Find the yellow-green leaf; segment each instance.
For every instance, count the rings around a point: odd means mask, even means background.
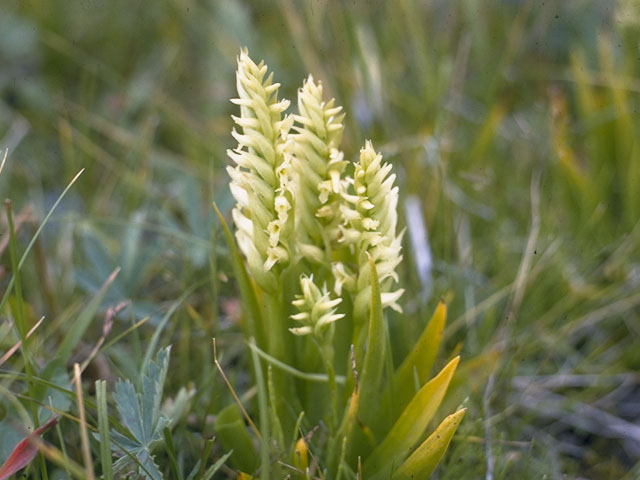
[[[367,335],[366,350],[364,356],[362,372],[357,390],[359,400],[357,411],[357,418],[360,428],[352,429],[347,436],[346,453],[347,462],[351,464],[359,457],[365,457],[371,450],[370,444],[363,433],[367,430],[367,426],[373,423],[378,412],[381,394],[382,376],[388,352],[386,347],[387,343],[377,270],[371,256],[367,254],[370,269],[371,293],[370,314]]]
[[[459,362],[459,357],[456,357],[447,364],[438,375],[421,388],[419,392],[415,395],[398,419],[387,436],[368,458],[364,465],[364,478],[379,479],[387,479],[393,467],[404,460],[415,444],[419,441],[432,418],[443,399],[451,379]]]
[[[430,476],[443,456],[452,438],[467,409],[462,409],[445,418],[438,427],[416,450],[400,467],[392,476],[392,480],[406,480],[425,479]]]
[[[258,464],[259,457],[256,453],[251,436],[238,407],[236,404],[231,404],[220,411],[215,420],[215,427],[216,435],[220,442],[224,450],[233,450],[230,460],[233,466],[242,470],[249,471],[254,471]]]
[[[364,364],[360,384],[360,403],[357,417],[366,424],[372,419],[373,415],[378,409],[380,394],[380,389],[385,362],[386,346],[386,336],[382,308],[378,276],[373,259],[368,255],[369,264],[371,271],[371,294],[370,317],[368,332],[367,348],[364,359]]]
[[[395,418],[407,405],[415,393],[416,389],[414,380],[416,375],[420,387],[425,384],[428,378],[440,345],[446,320],[447,308],[444,302],[440,301],[425,329],[412,350],[394,374],[393,383],[388,386],[384,398],[385,407],[391,407]]]

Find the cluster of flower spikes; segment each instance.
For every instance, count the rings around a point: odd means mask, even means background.
[[[244,133],[232,132],[240,145],[227,153],[237,165],[229,168],[232,192],[238,204],[233,213],[239,245],[258,284],[267,291],[272,291],[274,266],[284,267],[291,261],[303,257],[331,268],[334,279],[333,291],[340,297],[345,289],[355,296],[355,316],[361,319],[370,301],[370,271],[367,254],[371,255],[379,275],[382,304],[400,310],[397,301],[404,291],[392,287],[398,279],[395,269],[401,260],[401,234],[396,236],[398,191],[390,165],[382,162],[382,156],[375,152],[369,141],[361,151],[359,159],[353,166],[353,177],[344,174],[348,163],[338,148],[343,130],[341,108],[323,100],[322,86],[309,77],[298,93],[298,115],[281,117],[289,104],[286,100],[277,101],[277,88],[263,63],[256,65],[243,50],[238,60],[237,82],[239,98],[232,101],[241,106],[241,118],[233,117]],[[301,287],[312,285],[319,291],[312,278],[302,276]],[[333,303],[323,286],[320,304]],[[303,326],[295,333],[306,334],[313,332]],[[319,320],[318,316],[310,315],[309,319]]]
[[[276,284],[275,277],[277,273],[272,271],[275,265],[286,266],[292,258],[291,237],[293,229],[293,202],[291,156],[290,152],[292,144],[288,137],[294,117],[282,115],[289,105],[289,100],[277,100],[278,83],[273,83],[273,74],[267,75],[267,66],[262,62],[257,66],[250,58],[247,51],[243,49],[238,60],[237,82],[238,98],[231,101],[241,107],[241,117],[232,117],[243,133],[233,130],[232,134],[238,143],[238,147],[227,152],[237,166],[226,168],[231,178],[230,189],[237,203],[232,213],[237,229],[236,236],[240,249],[247,258],[249,269],[260,286],[267,291],[273,291]]]

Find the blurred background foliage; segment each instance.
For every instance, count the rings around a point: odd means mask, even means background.
[[[94,294],[118,265],[122,269],[105,295],[104,308],[127,299],[129,306],[120,316],[121,331],[148,314],[152,320],[108,355],[107,366],[119,375],[136,366],[120,357],[137,358],[158,325],[164,342],[174,344],[168,391],[190,383],[198,388],[192,414],[181,426],[185,451],[212,433],[210,416],[228,402],[228,392],[212,371],[209,338],[216,334],[225,348],[230,376],[247,385],[238,326],[236,288],[211,204],[215,200],[226,213],[231,206],[225,152],[233,143],[231,136],[236,56],[243,45],[275,71],[283,95],[291,100],[310,71],[346,110],[344,153],[353,160],[366,137],[398,171],[404,223],[413,232],[423,220],[428,236],[405,237],[403,272],[405,315],[390,318],[394,350],[401,359],[441,296],[449,303],[450,318],[441,367],[452,350],[464,358],[446,409],[465,401],[470,410],[454,441],[439,478],[533,478],[583,475],[589,478],[636,478],[640,467],[640,140],[640,4],[634,0],[577,0],[562,2],[530,0],[455,1],[223,0],[104,1],[98,0],[4,0],[0,8],[0,147],[10,149],[6,169],[0,177],[0,196],[13,200],[23,247],[64,187],[81,168],[86,169],[52,218],[24,268],[24,288],[31,321],[47,316],[41,348],[53,350],[82,304]],[[7,285],[8,253],[1,248],[0,291]],[[85,337],[97,339],[102,325],[96,320]],[[162,320],[169,307],[176,308],[168,327]]]

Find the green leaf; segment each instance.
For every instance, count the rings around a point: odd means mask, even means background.
[[[384,370],[386,349],[385,330],[377,271],[373,259],[368,255],[369,264],[371,271],[371,297],[370,316],[368,332],[367,348],[364,359],[364,364],[360,382],[360,400],[358,416],[365,424],[369,424],[378,408],[380,388],[382,380],[382,374]]]
[[[113,480],[113,474],[112,461],[110,449],[111,440],[109,432],[109,425],[107,405],[106,380],[99,380],[95,382],[97,402],[98,425],[100,445],[101,462],[104,480]]]
[[[256,453],[251,436],[237,405],[231,404],[220,411],[216,417],[215,424],[216,435],[225,450],[229,450],[234,452],[230,457],[232,465],[237,469],[245,471],[254,471],[258,464],[259,457]]]
[[[134,439],[128,438],[116,431],[111,433],[115,444],[112,448],[126,454],[114,466],[117,471],[133,461],[138,465],[138,473],[153,480],[159,480],[163,478],[158,468],[153,461],[152,451],[155,444],[163,439],[163,430],[169,424],[169,420],[160,410],[164,385],[168,369],[170,352],[170,346],[158,352],[156,361],[150,361],[146,369],[142,370],[142,394],[138,393],[132,383],[128,380],[117,382],[114,397],[122,422],[128,429]]]
[[[65,363],[58,359],[54,359],[47,364],[39,373],[39,378],[47,382],[38,382],[34,391],[36,398],[42,403],[38,410],[38,416],[40,424],[44,423],[49,419],[52,414],[51,407],[62,413],[68,411],[72,403],[71,398],[61,390],[69,386],[70,382],[70,378]],[[46,383],[53,384],[51,387]]]
[[[127,427],[139,444],[144,444],[145,436],[144,428],[142,424],[142,416],[138,396],[132,383],[128,380],[123,382],[119,381],[116,385],[114,395],[114,399],[123,424]]]
[[[204,475],[204,480],[210,480],[217,471],[218,471],[231,455],[234,451],[230,451],[219,459],[212,465],[208,468]]]
[[[155,441],[154,434],[157,434],[157,438],[162,438],[162,433],[164,426],[160,429],[157,428],[161,418],[161,414],[160,409],[165,381],[168,370],[170,350],[170,346],[158,352],[157,362],[151,362],[148,369],[143,376],[142,381],[142,390],[141,404],[143,427],[148,436],[146,439],[149,443]]]
[[[252,349],[251,353],[256,379],[258,394],[258,402],[260,421],[260,440],[261,444],[260,451],[261,455],[260,472],[260,478],[263,480],[270,480],[270,447],[271,443],[269,411],[268,406],[268,394],[267,389],[262,371],[262,367],[256,351]],[[250,339],[250,342],[254,342],[254,339]]]
[[[433,472],[446,451],[452,437],[465,414],[466,409],[462,409],[445,418],[438,427],[416,450],[401,466],[392,476],[392,480],[401,480],[424,479],[428,478]]]
[[[146,372],[149,367],[148,366],[151,362],[151,358],[156,349],[157,344],[160,340],[160,337],[169,321],[177,309],[193,291],[202,285],[207,282],[198,282],[188,287],[177,300],[174,301],[156,326],[153,334],[148,344],[147,350],[143,359],[141,373]]]
[[[365,462],[363,471],[365,478],[378,479],[383,479],[387,478],[393,466],[399,464],[411,450],[414,445],[419,441],[445,395],[447,388],[459,361],[459,357],[456,357],[447,364],[438,375],[421,388],[402,413],[383,442],[378,446]]]
[[[241,295],[243,308],[246,318],[246,327],[247,337],[255,337],[258,345],[265,345],[264,333],[261,327],[263,325],[262,316],[262,311],[257,300],[255,290],[245,267],[244,261],[236,244],[233,236],[222,214],[215,203],[213,205],[223,230],[226,242],[228,246],[234,275],[237,280]]]
[[[371,430],[369,426],[375,423],[375,414],[377,413],[380,399],[382,378],[388,352],[386,348],[386,332],[383,315],[378,276],[373,259],[367,253],[371,274],[371,296],[370,315],[367,336],[367,344],[362,372],[357,390],[357,417],[359,428],[354,428],[349,432],[346,448],[348,463],[352,464],[357,458],[366,456],[371,448]]]
[[[428,379],[440,345],[446,320],[447,310],[446,305],[441,301],[438,305],[430,320],[412,350],[394,374],[393,379],[385,392],[380,412],[392,412],[392,421],[396,419],[400,412],[404,409],[416,392],[416,377],[418,384],[418,388],[422,387]]]
[[[142,449],[137,455],[138,461],[140,462],[140,466],[139,473],[143,475],[152,480],[163,480],[164,478],[158,467],[155,463],[153,457],[148,449]]]
[[[177,480],[184,480],[181,468],[179,467],[177,459],[171,431],[169,427],[165,427],[163,431],[164,438],[165,444],[165,450],[169,459],[171,470],[173,477]]]

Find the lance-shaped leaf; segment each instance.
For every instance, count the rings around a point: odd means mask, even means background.
[[[394,465],[398,465],[406,456],[414,445],[419,441],[445,395],[447,388],[459,361],[459,357],[456,357],[447,364],[436,377],[430,381],[416,394],[400,416],[385,439],[374,451],[365,462],[363,471],[365,478],[378,479],[386,479]]]
[[[439,426],[416,450],[400,467],[392,476],[392,480],[426,479],[431,475],[446,451],[451,440],[467,409],[462,409],[445,418]]]
[[[423,386],[428,379],[440,345],[446,320],[447,309],[445,304],[441,300],[432,316],[414,347],[394,374],[392,381],[388,384],[383,397],[379,411],[391,419],[386,426],[387,430],[413,397],[417,390]]]
[[[377,408],[379,400],[380,390],[385,362],[386,349],[385,330],[378,275],[373,258],[367,254],[369,263],[371,286],[371,299],[367,346],[362,374],[360,382],[360,402],[358,416],[363,423],[368,424]]]
[[[367,336],[366,350],[364,356],[363,366],[358,388],[357,420],[360,428],[354,428],[347,437],[346,456],[348,463],[356,461],[357,457],[366,457],[371,448],[371,431],[369,426],[377,421],[375,417],[379,406],[384,367],[389,363],[386,336],[378,276],[376,267],[372,257],[367,253],[369,262],[371,286],[371,298]]]

